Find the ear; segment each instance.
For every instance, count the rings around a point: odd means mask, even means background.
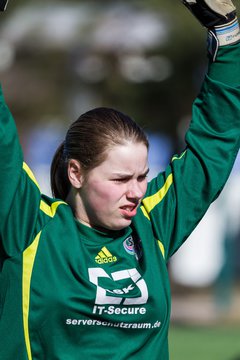
[[[80,162],[74,159],[70,159],[68,163],[68,176],[69,180],[73,187],[77,189],[81,188],[83,181],[83,175],[81,169],[81,167]]]

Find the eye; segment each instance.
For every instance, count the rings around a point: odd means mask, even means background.
[[[142,174],[144,175],[140,175],[138,178],[138,182],[139,180],[140,182],[145,180],[147,178],[147,174]]]
[[[140,182],[145,180],[147,177],[147,175],[142,175],[138,177],[138,181],[140,181]]]
[[[111,180],[116,183],[125,183],[130,179],[128,178],[118,178]]]

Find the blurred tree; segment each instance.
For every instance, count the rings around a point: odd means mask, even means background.
[[[178,128],[181,121],[189,116],[192,102],[199,89],[207,62],[205,45],[206,37],[206,32],[187,11],[180,1],[158,0],[146,0],[120,1],[67,1],[59,0],[42,2],[35,0],[22,0],[20,1],[10,1],[7,12],[1,15],[1,28],[12,21],[18,21],[17,13],[21,13],[22,18],[26,11],[26,22],[30,20],[26,9],[35,7],[37,24],[35,30],[29,33],[24,41],[15,42],[15,61],[10,68],[1,72],[7,99],[17,121],[19,127],[33,126],[35,122],[40,122],[52,116],[66,122],[72,121],[84,110],[91,106],[103,105],[116,107],[129,114],[148,129],[165,133],[169,135],[176,140],[178,136]],[[139,14],[150,12],[151,16],[159,17],[165,26],[167,34],[167,41],[154,46],[141,49],[123,49],[99,47],[91,42],[105,16],[112,17],[112,30],[121,17],[121,12],[117,15],[117,5],[121,9],[123,16],[135,12]],[[79,41],[69,41],[68,46],[47,46],[47,37],[45,47],[38,40],[41,28],[40,13],[43,7],[49,6],[49,12],[45,11],[45,16],[53,16],[52,25],[52,32],[56,31],[56,12],[53,8],[80,6],[91,7],[91,15],[83,28],[79,29]],[[59,33],[64,24],[59,21]],[[145,29],[142,28],[142,37]]]

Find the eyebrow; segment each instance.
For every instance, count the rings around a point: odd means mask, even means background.
[[[129,177],[133,176],[131,175],[133,174],[126,173],[114,173],[111,175],[116,176],[120,178]],[[148,168],[145,172],[139,175],[140,176],[145,176],[149,173],[150,169]]]

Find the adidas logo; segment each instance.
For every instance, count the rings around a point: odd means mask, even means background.
[[[115,262],[117,261],[117,257],[112,255],[105,246],[104,246],[95,258],[95,262],[99,264],[103,264]]]

